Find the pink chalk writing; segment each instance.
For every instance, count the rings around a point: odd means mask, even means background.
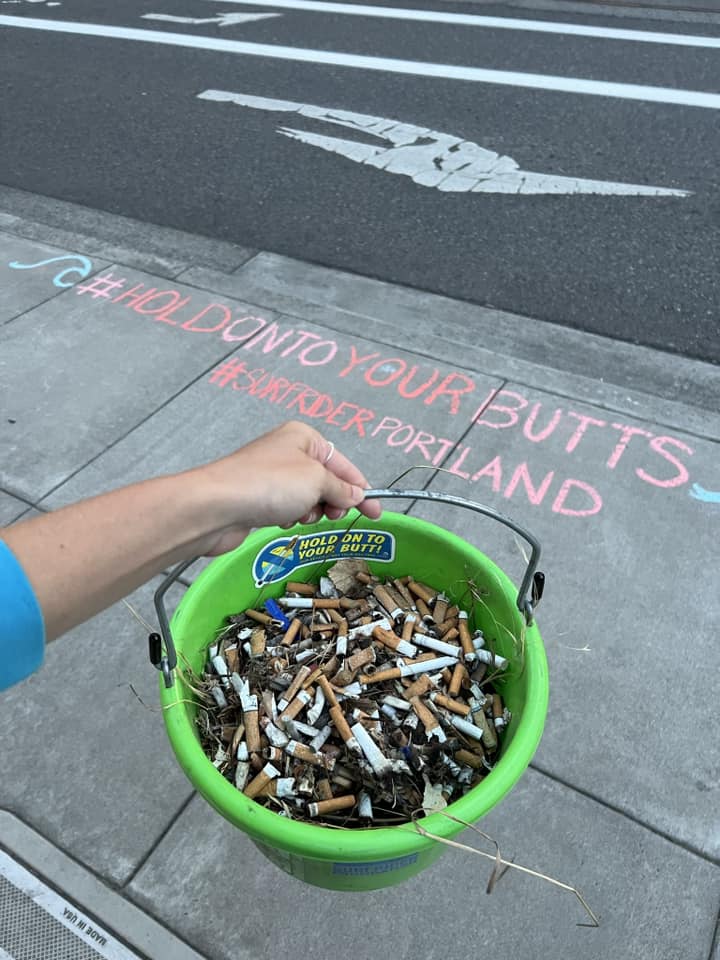
[[[219,303],[202,294],[133,284],[108,272],[75,287],[79,294],[106,301],[145,317],[151,322],[189,334],[217,336],[237,349],[234,357],[222,362],[209,378],[212,384],[277,405],[295,415],[327,423],[371,442],[382,443],[474,483],[480,483],[507,499],[522,497],[532,506],[548,505],[555,514],[576,517],[592,516],[601,510],[603,501],[597,487],[576,475],[591,471],[594,478],[623,476],[661,489],[675,489],[690,482],[687,460],[693,455],[693,448],[675,436],[659,435],[642,426],[627,424],[558,405],[558,398],[532,400],[518,389],[492,387],[478,404],[480,380],[467,373],[393,354],[390,350],[353,343],[342,344],[324,332],[317,333],[289,321],[270,320],[228,303]],[[415,426],[402,417],[387,415],[332,395],[332,377],[342,383],[367,385],[380,399],[438,409],[473,426],[469,436],[473,443],[464,445]],[[288,360],[302,368],[322,370],[322,390],[300,379],[282,376],[263,366],[253,367],[242,355]],[[511,430],[521,448],[513,465],[491,450],[481,460],[477,451],[485,448],[481,433]],[[538,444],[551,448],[558,467],[542,473],[532,466],[531,454]]]

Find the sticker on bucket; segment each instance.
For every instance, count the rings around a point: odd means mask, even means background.
[[[333,862],[333,875],[358,876],[374,875],[403,869],[416,863],[419,855],[415,853],[403,857],[378,861],[353,863],[345,862]]]
[[[270,542],[256,555],[253,566],[253,576],[257,587],[284,579],[298,568],[316,563],[351,558],[360,558],[388,563],[394,559],[395,537],[387,531],[360,529],[340,529],[306,534],[293,537],[281,537]]]

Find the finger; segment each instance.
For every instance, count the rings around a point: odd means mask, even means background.
[[[338,508],[331,507],[326,505],[324,511],[324,512],[328,519],[335,521],[341,519],[346,516],[347,512],[348,511]]]

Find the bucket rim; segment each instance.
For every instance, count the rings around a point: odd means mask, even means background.
[[[178,762],[198,791],[220,814],[257,841],[302,857],[327,861],[338,860],[364,862],[384,859],[410,855],[432,846],[436,841],[422,835],[412,823],[368,828],[337,828],[288,819],[248,798],[218,771],[201,748],[193,723],[182,703],[186,695],[181,678],[168,689],[159,677],[159,688],[166,730]],[[496,765],[483,781],[443,811],[418,818],[424,830],[446,839],[465,829],[450,816],[471,823],[480,819],[514,787],[529,764],[542,736],[549,698],[549,682],[546,655],[537,624],[525,625],[525,656],[524,667],[526,694],[522,717],[510,743]],[[193,598],[229,567],[277,537],[335,529],[340,522],[323,519],[312,525],[299,525],[289,530],[270,526],[253,531],[236,550],[214,559],[194,580],[171,618],[171,630],[181,629],[189,608],[188,597]],[[442,537],[447,545],[464,553],[472,551],[485,568],[491,568],[504,592],[514,605],[517,589],[506,573],[479,549],[461,537],[425,519],[385,510],[376,522],[352,510],[346,521],[359,517],[364,525],[381,527],[389,522],[398,538],[406,528]],[[525,621],[515,606],[519,620]]]

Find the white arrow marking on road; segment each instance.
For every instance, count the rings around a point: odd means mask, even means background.
[[[199,99],[231,103],[259,110],[295,113],[321,121],[342,126],[390,142],[392,146],[379,146],[363,141],[341,139],[286,127],[277,130],[282,135],[385,171],[410,177],[417,184],[447,192],[471,192],[529,194],[589,194],[686,197],[690,192],[652,186],[582,179],[523,171],[513,159],[483,148],[476,143],[445,133],[391,119],[312,105],[209,89],[198,95]]]
[[[230,26],[281,16],[283,14],[273,13],[219,14],[215,17],[205,18],[196,18],[163,14],[149,13],[142,15],[142,18],[168,22],[192,24],[217,24],[222,27]]]

